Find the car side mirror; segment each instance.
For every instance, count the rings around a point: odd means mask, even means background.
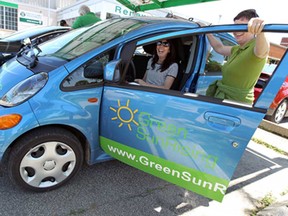
[[[103,79],[104,70],[103,65],[101,62],[97,61],[92,64],[84,68],[84,77],[86,78]]]
[[[122,60],[120,59],[116,60],[114,60],[109,62],[105,67],[104,74],[104,79],[105,81],[118,82],[120,79],[120,67]]]

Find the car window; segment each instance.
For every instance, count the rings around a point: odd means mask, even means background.
[[[189,74],[192,64],[188,64],[189,61],[193,62],[194,60],[192,57],[195,51],[195,46],[192,46],[195,37],[191,36],[187,37],[184,37],[180,37],[171,39],[175,46],[176,58],[176,62],[178,65],[178,72],[173,84],[170,90],[180,90],[183,77],[185,73]],[[143,79],[146,71],[148,62],[150,58],[152,58],[156,51],[156,43],[159,39],[156,41],[152,41],[144,45],[136,46],[132,59],[132,65],[130,64],[127,71],[125,80],[132,83],[134,79]]]
[[[47,41],[59,36],[67,31],[62,31],[64,32],[56,32],[50,33],[43,35],[41,35],[41,36],[34,39],[35,40],[37,40],[37,44],[39,44]]]
[[[39,45],[40,50],[41,48],[41,52],[39,55],[39,56],[52,55],[62,48],[63,47],[64,47],[68,44],[76,37],[82,33],[86,30],[85,26],[84,28],[80,28],[78,29],[72,30],[54,39],[48,41]]]
[[[211,46],[208,39],[206,38],[207,47],[206,51],[207,51],[204,67],[201,67],[198,78],[196,82],[196,87],[194,93],[196,93],[200,95],[206,95],[206,91],[209,85],[214,82],[214,81],[222,78],[222,67],[225,63],[229,57],[218,54]],[[222,34],[213,34],[216,39],[221,41],[224,45],[228,45],[233,46],[237,42],[233,42],[233,38],[232,36],[228,38]]]
[[[272,64],[269,63],[265,64],[265,65],[262,71],[264,73],[268,73],[266,74],[272,75],[274,71],[277,66],[277,64]]]
[[[128,22],[121,19],[111,19],[104,22],[100,22],[93,26],[81,28],[77,31],[73,30],[70,35],[70,32],[64,37],[59,38],[59,37],[52,42],[50,41],[40,47],[43,52],[39,55],[51,55],[67,60],[71,60],[77,57],[82,55],[87,52],[97,48],[111,41],[128,33],[132,30],[140,27],[147,24],[147,23],[136,20],[131,20]]]
[[[30,37],[28,38],[33,38],[36,36],[43,34],[50,34],[48,33],[52,31],[56,31],[60,30],[64,32],[69,30],[67,29],[69,28],[65,29],[61,28],[58,29],[54,27],[46,27],[42,28],[42,27],[40,28],[34,28],[28,29],[30,30],[25,29],[21,31],[18,31],[5,37],[1,38],[1,40],[8,41],[20,41],[24,39]]]
[[[128,75],[125,77],[129,77],[130,76],[130,78],[126,79],[129,81],[133,81],[134,78],[138,78],[141,79],[143,78],[146,71],[148,60],[152,57],[154,52],[153,47],[154,49],[154,45],[153,43],[145,46],[140,46],[136,47],[136,49],[133,55],[133,59],[132,61],[135,68],[135,77],[134,77],[130,74],[129,73],[133,73],[129,70],[128,69]],[[148,49],[151,47],[151,50]],[[132,79],[131,77],[132,76]]]
[[[234,74],[233,81],[233,85],[229,85],[228,88],[230,87],[229,92],[233,92],[233,89],[237,89],[237,83],[240,79],[244,86],[250,86],[253,88],[241,88],[247,90],[251,89],[249,93],[244,93],[239,90],[242,89],[238,87],[238,92],[232,93],[229,95],[233,95],[235,102],[245,105],[245,102],[240,102],[235,95],[245,94],[247,99],[247,104],[251,104],[253,106],[256,101],[259,97],[261,93],[263,88],[266,86],[270,79],[277,66],[277,62],[281,61],[281,59],[286,50],[286,47],[270,42],[270,51],[265,64],[261,72],[258,77],[254,74],[249,72],[248,70],[244,68],[238,67],[238,72],[241,68],[242,72],[240,77],[240,73]],[[215,92],[215,88],[216,90],[220,84],[222,90],[221,92],[222,96],[217,95],[219,98],[226,94],[225,98],[227,98],[229,94],[227,92],[223,93],[224,91],[228,90],[223,86],[221,82],[216,82],[216,80],[222,80],[222,74],[223,66],[228,59],[226,56],[221,55],[217,53],[212,49],[208,39],[206,37],[206,43],[208,44],[205,65],[202,65],[197,81],[196,85],[196,89],[195,93],[205,96],[212,95],[208,97],[215,98],[212,96]],[[214,34],[215,38],[219,40],[225,45],[231,46],[236,45],[236,41],[232,37],[232,41],[227,35],[223,35],[219,34]],[[254,67],[247,67],[252,70]],[[238,74],[238,78],[234,77]],[[228,35],[231,35],[228,31]],[[243,97],[241,100],[244,101]],[[230,100],[225,100],[226,102]]]
[[[97,63],[97,67],[95,67],[95,71],[96,70],[100,69],[98,64],[101,64],[102,70],[108,62],[113,58],[115,51],[116,50],[110,50],[107,52],[105,52],[79,67],[69,75],[65,78],[62,84],[62,89],[67,91],[68,90],[79,90],[79,89],[95,87],[95,85],[98,85],[103,83],[103,74],[102,72],[102,76],[98,76],[97,78],[89,78],[85,77],[84,72],[85,68],[86,68],[93,65],[93,64]]]
[[[223,65],[227,60],[227,56],[224,56],[216,52],[211,46],[208,40],[207,41],[208,45],[207,46],[207,53],[205,69],[205,74],[208,75],[213,72],[214,73],[216,72],[221,73],[221,70]],[[223,45],[229,46],[233,46],[235,44],[230,41],[226,39],[219,36],[220,35],[215,35],[216,38],[221,41]]]

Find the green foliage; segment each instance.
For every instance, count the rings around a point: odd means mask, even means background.
[[[222,68],[222,65],[216,61],[209,61],[206,65],[205,70],[209,72],[221,72]]]
[[[252,138],[251,140],[258,144],[265,146],[265,147],[270,149],[283,155],[288,156],[288,153],[287,152],[276,147],[261,140],[253,137]]]
[[[207,62],[205,67],[205,71],[210,72],[221,72],[222,68],[222,66],[219,62],[215,61],[212,60],[213,56],[214,55],[210,52],[208,55]]]
[[[263,198],[259,201],[257,201],[257,204],[256,209],[251,212],[250,216],[256,216],[258,212],[270,205],[276,200],[270,192],[269,194],[268,194]]]

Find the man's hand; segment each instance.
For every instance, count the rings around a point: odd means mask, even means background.
[[[261,33],[263,29],[265,24],[264,25],[264,20],[260,18],[251,18],[249,22],[248,23],[248,32],[252,33],[253,34],[257,35]]]

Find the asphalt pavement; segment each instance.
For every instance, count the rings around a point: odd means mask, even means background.
[[[287,118],[280,124],[275,124],[265,120],[261,123],[260,127],[264,129],[258,129],[254,135],[254,137],[261,137],[265,137],[266,142],[268,143],[272,143],[273,146],[283,151],[288,155],[288,118]],[[288,216],[288,183],[281,193],[272,204],[262,210],[258,212],[257,216]],[[288,177],[287,175],[282,177],[287,181]],[[273,132],[271,133],[268,132]]]
[[[36,193],[24,191],[14,187],[6,175],[0,175],[0,216],[23,216],[45,216],[49,215],[58,216],[89,216],[93,215],[102,216],[183,216],[257,216],[287,216],[288,193],[288,156],[258,143],[263,142],[287,153],[288,140],[280,134],[276,135],[267,131],[265,124],[271,125],[271,123],[263,121],[248,145],[233,176],[222,203],[206,198],[138,170],[115,160],[90,166],[84,166],[80,173],[66,185],[56,190],[44,193]],[[269,200],[271,196],[276,201],[261,211],[257,210],[262,200]]]

